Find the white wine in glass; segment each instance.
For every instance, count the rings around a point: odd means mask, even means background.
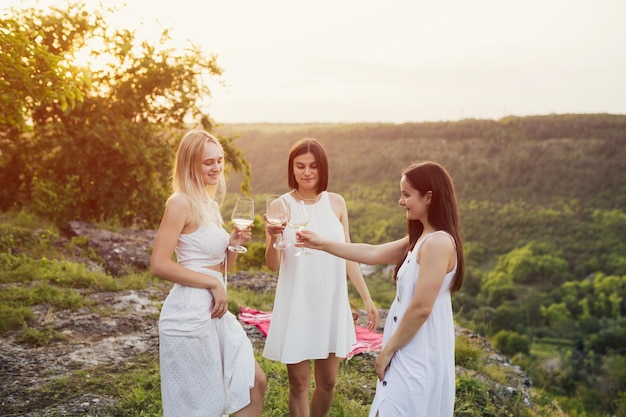
[[[289,219],[288,222],[288,226],[298,231],[299,231],[306,227],[309,221],[306,206],[302,200],[298,200],[290,209]],[[306,251],[301,246],[294,256],[300,256],[307,255],[311,252]]]
[[[237,230],[242,230],[254,223],[254,200],[246,197],[239,197],[236,202],[231,217],[231,219],[234,225]],[[238,253],[246,253],[247,251],[246,247],[241,246],[238,239],[236,246],[229,246],[228,250]]]
[[[281,225],[286,223],[289,217],[289,204],[279,195],[269,195],[266,200],[267,205],[266,210],[266,216],[267,222],[273,225]],[[280,234],[273,246],[276,250],[282,250],[289,246],[288,243],[283,240],[282,234]]]

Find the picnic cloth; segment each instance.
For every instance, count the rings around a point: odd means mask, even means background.
[[[357,342],[353,345],[351,350],[346,357],[347,360],[356,355],[361,353],[381,350],[383,334],[370,331],[366,328],[355,324]],[[265,337],[267,336],[272,314],[273,313],[261,311],[248,307],[240,306],[239,319],[240,321],[249,325],[253,325],[257,327]]]

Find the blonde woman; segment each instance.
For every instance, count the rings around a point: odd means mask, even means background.
[[[236,317],[228,311],[224,276],[227,269],[234,264],[237,254],[226,250],[227,246],[240,240],[244,243],[251,239],[251,228],[228,233],[224,230],[220,207],[225,189],[223,149],[216,138],[204,131],[191,131],[184,136],[178,147],[173,173],[173,193],[166,202],[164,214],[155,239],[151,260],[151,271],[156,277],[175,283],[163,305],[159,320],[159,339],[162,403],[165,417],[181,416],[190,417],[220,417],[226,414],[233,414],[238,417],[261,416],[263,399],[266,387],[266,377],[254,357],[252,345]],[[177,262],[172,259],[176,253]]]

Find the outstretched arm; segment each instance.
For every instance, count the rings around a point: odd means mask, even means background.
[[[353,243],[325,240],[315,233],[307,230],[303,230],[297,233],[298,242],[297,246],[303,246],[309,248],[321,250],[342,258],[353,261],[370,265],[385,264],[397,264],[403,259],[408,241],[408,237],[403,238],[387,243],[376,245],[361,243]]]

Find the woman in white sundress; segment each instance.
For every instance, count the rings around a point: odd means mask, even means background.
[[[159,322],[159,342],[162,402],[164,417],[219,417],[230,414],[240,417],[261,417],[263,400],[267,382],[265,375],[256,361],[251,343],[236,317],[228,311],[225,277],[226,270],[235,263],[237,253],[227,251],[227,246],[240,240],[244,244],[251,239],[251,227],[228,234],[224,229],[218,201],[225,190],[223,149],[215,137],[204,131],[192,131],[184,136],[177,151],[173,175],[173,193],[169,198],[155,239],[151,260],[151,271],[155,276],[175,283],[162,307]],[[175,252],[177,262],[172,259]]]
[[[397,287],[396,297],[390,308],[384,327],[383,346],[374,366],[378,377],[375,396],[370,411],[370,417],[453,417],[455,396],[454,329],[451,294],[461,288],[464,272],[463,251],[457,205],[453,183],[447,171],[439,164],[429,161],[413,165],[403,173],[400,183],[401,196],[399,202],[406,212],[408,237],[379,245],[341,243],[323,238],[307,230],[298,233],[299,245],[323,250],[341,257],[366,264],[397,264],[395,276]]]
[[[286,363],[289,380],[289,413],[291,417],[325,417],[331,408],[340,361],[348,355],[357,339],[348,296],[347,275],[363,300],[368,314],[368,326],[371,331],[377,326],[378,312],[371,298],[358,264],[318,251],[302,256],[295,256],[298,249],[292,245],[283,250],[273,248],[278,236],[284,234],[284,242],[295,241],[295,229],[281,225],[273,225],[266,221],[266,264],[273,271],[279,269],[279,273],[271,320],[263,354],[265,358]],[[307,227],[330,239],[342,242],[350,241],[346,203],[341,195],[327,191],[329,173],[327,153],[321,143],[312,138],[304,138],[293,145],[288,158],[288,184],[291,191],[281,196],[291,207],[293,217],[295,204],[304,204],[308,219]],[[311,359],[314,363],[315,387],[309,404],[309,395],[311,383]]]

